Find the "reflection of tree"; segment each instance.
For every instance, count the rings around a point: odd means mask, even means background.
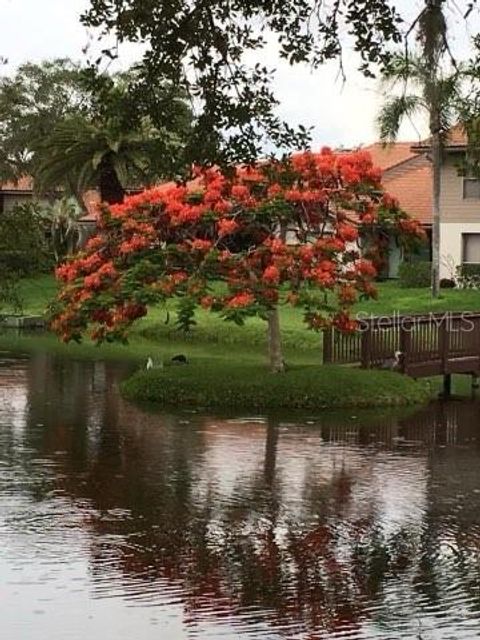
[[[38,361],[38,372],[30,381],[30,426],[25,435],[31,455],[49,457],[62,448],[68,454],[56,462],[54,486],[89,508],[83,524],[91,535],[91,571],[98,579],[107,573],[126,590],[171,590],[182,598],[187,624],[194,624],[210,616],[248,615],[250,620],[266,622],[280,635],[291,637],[294,632],[313,639],[361,628],[370,618],[388,625],[393,615],[386,593],[397,584],[410,596],[409,612],[418,615],[419,602],[428,609],[439,609],[450,584],[470,596],[465,606],[472,612],[480,608],[478,595],[480,523],[478,445],[472,445],[479,416],[479,404],[440,405],[407,417],[392,417],[378,426],[360,417],[349,423],[326,417],[313,426],[302,425],[286,434],[274,418],[261,425],[233,425],[227,421],[179,417],[143,412],[119,400],[112,370],[100,371],[87,364],[66,371],[60,364]],[[409,465],[428,472],[428,497],[422,509],[402,519],[384,508],[394,496],[379,493],[378,473],[395,473]]]
[[[267,421],[267,427],[265,451],[264,474],[265,484],[270,487],[274,484],[276,466],[279,431],[278,424],[271,417]]]
[[[420,412],[418,417],[429,431],[431,452],[429,459],[429,501],[422,541],[422,553],[416,578],[417,589],[432,610],[445,612],[445,602],[451,601],[453,610],[456,606],[455,595],[461,592],[468,595],[469,607],[478,612],[480,608],[480,597],[478,592],[480,545],[480,472],[478,464],[479,445],[478,426],[480,422],[480,403],[465,401],[461,402],[439,403],[428,411]],[[406,430],[411,434],[411,425],[405,425]]]
[[[409,532],[398,538],[385,539],[377,529],[378,523],[372,518],[349,522],[348,529],[339,535],[330,521],[349,496],[352,480],[344,469],[334,475],[328,489],[330,509],[324,521],[315,525],[291,522],[288,514],[280,514],[280,486],[275,480],[275,463],[268,457],[277,455],[278,428],[272,421],[267,425],[266,458],[251,479],[235,489],[235,499],[220,504],[214,488],[208,490],[194,502],[192,498],[193,461],[199,452],[192,430],[179,428],[173,420],[155,431],[148,429],[140,430],[137,438],[123,428],[126,464],[119,484],[129,486],[129,492],[118,492],[116,502],[110,506],[130,516],[119,519],[99,516],[90,523],[95,533],[92,551],[95,572],[102,571],[103,555],[112,563],[112,544],[104,548],[101,540],[122,536],[114,555],[118,570],[131,579],[168,580],[181,588],[189,621],[193,622],[206,613],[220,615],[253,608],[269,612],[269,622],[281,632],[291,633],[292,628],[330,631],[339,628],[358,626],[367,601],[381,592],[380,586],[389,572],[405,570],[412,555],[404,551]],[[351,549],[347,557],[342,557],[344,548]],[[88,496],[98,504],[100,500],[93,494]],[[124,540],[133,540],[135,544],[125,545]]]

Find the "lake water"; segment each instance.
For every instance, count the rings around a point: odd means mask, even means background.
[[[436,404],[411,415],[363,415],[283,417],[213,415],[179,410],[175,413],[144,411],[120,400],[117,381],[128,372],[120,366],[71,361],[43,354],[22,358],[0,355],[0,638],[7,640],[230,640],[249,637],[256,640],[385,639],[463,639],[480,637],[480,403],[470,401]]]

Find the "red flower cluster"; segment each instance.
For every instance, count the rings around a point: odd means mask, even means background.
[[[236,295],[227,300],[227,306],[234,309],[237,308],[244,308],[254,303],[255,302],[255,298],[253,294],[248,292],[244,292]]]

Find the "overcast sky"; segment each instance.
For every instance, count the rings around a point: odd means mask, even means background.
[[[338,77],[338,67],[336,63],[331,63],[314,72],[304,67],[292,68],[278,60],[275,51],[272,47],[262,58],[262,62],[277,69],[275,84],[276,95],[280,101],[280,115],[291,124],[314,125],[314,145],[349,146],[372,142],[376,139],[375,116],[381,101],[378,84],[375,80],[367,80],[355,71],[355,60],[351,57],[346,59],[347,79],[344,84]],[[54,57],[70,57],[76,60],[83,59],[82,49],[92,40],[92,36],[79,22],[80,12],[89,5],[88,0],[0,0],[0,56],[8,59],[7,72],[11,72],[21,63],[30,60],[38,61]],[[416,122],[416,129],[411,125],[404,126],[399,139],[415,140],[426,134],[421,122]],[[139,50],[133,45],[122,49],[122,64],[129,65],[139,54]],[[467,38],[463,27],[458,26],[456,33],[456,47],[463,48]],[[419,0],[401,0],[402,8],[406,7],[413,11]],[[462,22],[458,14],[451,17],[459,26]]]

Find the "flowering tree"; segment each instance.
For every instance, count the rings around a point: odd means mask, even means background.
[[[197,304],[220,314],[226,319],[242,324],[247,317],[257,315],[268,322],[270,363],[273,371],[283,370],[278,305],[283,302],[302,307],[308,327],[318,330],[332,325],[347,332],[357,328],[348,311],[359,298],[375,296],[376,262],[381,258],[381,235],[387,229],[403,238],[418,238],[422,233],[419,225],[400,210],[397,202],[381,190],[381,174],[367,152],[337,153],[325,148],[319,154],[302,153],[282,161],[270,160],[254,167],[237,168],[231,176],[214,169],[198,170],[194,179],[186,185],[163,185],[128,198],[123,203],[103,208],[99,223],[99,233],[89,241],[84,251],[60,267],[56,275],[64,282],[52,326],[64,340],[79,340],[87,330],[95,341],[125,340],[131,323],[146,314],[149,305],[174,297],[183,299],[182,307],[192,314]],[[367,255],[360,248],[363,241]]]

